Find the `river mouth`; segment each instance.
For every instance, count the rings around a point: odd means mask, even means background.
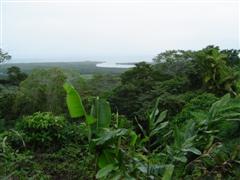
[[[133,63],[121,63],[107,62],[100,62],[102,63],[98,63],[97,62],[96,67],[107,68],[131,68],[135,67],[135,64]]]

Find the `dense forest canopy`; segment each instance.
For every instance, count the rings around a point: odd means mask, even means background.
[[[135,67],[121,73],[103,72],[92,74],[90,78],[86,78],[82,72],[63,69],[58,67],[48,68],[39,68],[27,73],[16,66],[8,67],[6,76],[1,76],[0,81],[0,179],[120,179],[161,179],[165,180],[176,179],[240,179],[240,63],[239,50],[233,49],[221,49],[216,46],[208,46],[200,50],[170,50],[160,53],[154,58],[152,63],[141,62],[136,64]],[[0,63],[12,59],[9,54],[0,49]]]

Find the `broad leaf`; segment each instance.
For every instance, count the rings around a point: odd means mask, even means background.
[[[107,129],[103,129],[104,131],[102,132],[100,137],[94,140],[95,141],[97,145],[101,145],[107,142],[108,141],[114,139],[112,138],[120,137],[127,134],[128,132],[128,130],[126,129],[121,129],[113,130]]]
[[[174,159],[181,162],[186,163],[187,162],[187,158],[184,156],[174,156]]]
[[[106,100],[97,98],[95,101],[91,111],[91,116],[95,117],[96,121],[96,122],[92,127],[94,132],[99,133],[101,132],[103,128],[108,128],[110,124],[111,120],[111,109],[109,104]]]
[[[214,120],[215,116],[216,116],[218,111],[229,102],[231,97],[230,98],[230,94],[226,94],[226,95],[222,97],[219,101],[215,102],[211,107],[209,113],[209,120]]]
[[[201,151],[193,147],[185,149],[182,150],[186,152],[191,152],[197,155],[201,155]]]
[[[174,170],[174,165],[167,165],[163,176],[162,179],[163,180],[171,180],[172,179],[172,175]]]
[[[93,116],[89,115],[87,115],[86,118],[86,123],[89,125],[93,124],[97,121],[96,120]]]
[[[134,146],[136,143],[137,138],[138,138],[136,133],[135,132],[131,130],[130,133],[131,140],[130,141],[130,146]]]
[[[102,178],[106,178],[109,174],[109,173],[115,169],[116,167],[115,168],[114,164],[110,164],[101,169],[97,172],[96,177],[98,179]]]
[[[75,89],[71,84],[67,83],[65,83],[64,86],[63,86],[67,94],[66,100],[68,108],[70,115],[72,118],[76,118],[81,117],[85,115],[85,110],[80,97],[76,90]]]
[[[155,126],[159,123],[161,122],[166,118],[167,114],[167,110],[166,110],[162,112],[161,112],[158,118],[154,124],[155,124]]]
[[[157,132],[158,134],[160,130],[164,128],[168,125],[168,122],[164,122],[160,124],[156,127],[156,128],[151,131],[150,136],[151,137],[157,134]]]
[[[98,164],[99,168],[103,168],[108,165],[113,163],[114,161],[114,155],[112,151],[108,150],[103,150],[100,156],[99,155]]]

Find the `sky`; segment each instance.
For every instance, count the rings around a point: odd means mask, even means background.
[[[161,52],[172,49],[201,49],[211,44],[220,46],[222,48],[231,48],[240,49],[240,3],[236,0],[221,0],[223,1],[214,0],[203,1],[193,0],[189,1],[157,0],[97,0],[64,0],[0,0],[1,10],[1,48],[6,51],[12,56],[14,61],[18,62],[33,61],[31,62],[44,61],[67,61],[90,60],[126,62],[133,62],[145,60],[149,61],[155,56]]]

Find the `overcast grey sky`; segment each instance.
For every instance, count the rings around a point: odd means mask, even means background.
[[[48,2],[36,3],[18,1],[8,0],[2,1],[2,48],[7,51],[15,58],[26,58],[41,59],[59,59],[99,60],[127,61],[150,60],[157,54],[167,49],[199,49],[211,44],[218,45],[222,48],[240,48],[239,39],[239,2],[228,0],[224,1],[210,0],[205,3],[193,0],[192,3],[179,0],[179,3],[168,2],[159,0],[157,3],[146,1],[129,0],[119,1],[115,0],[109,1],[105,1],[99,0],[98,3],[87,3],[81,0],[77,1],[64,1],[69,3],[58,2],[54,3],[48,3],[55,0],[49,0]]]

